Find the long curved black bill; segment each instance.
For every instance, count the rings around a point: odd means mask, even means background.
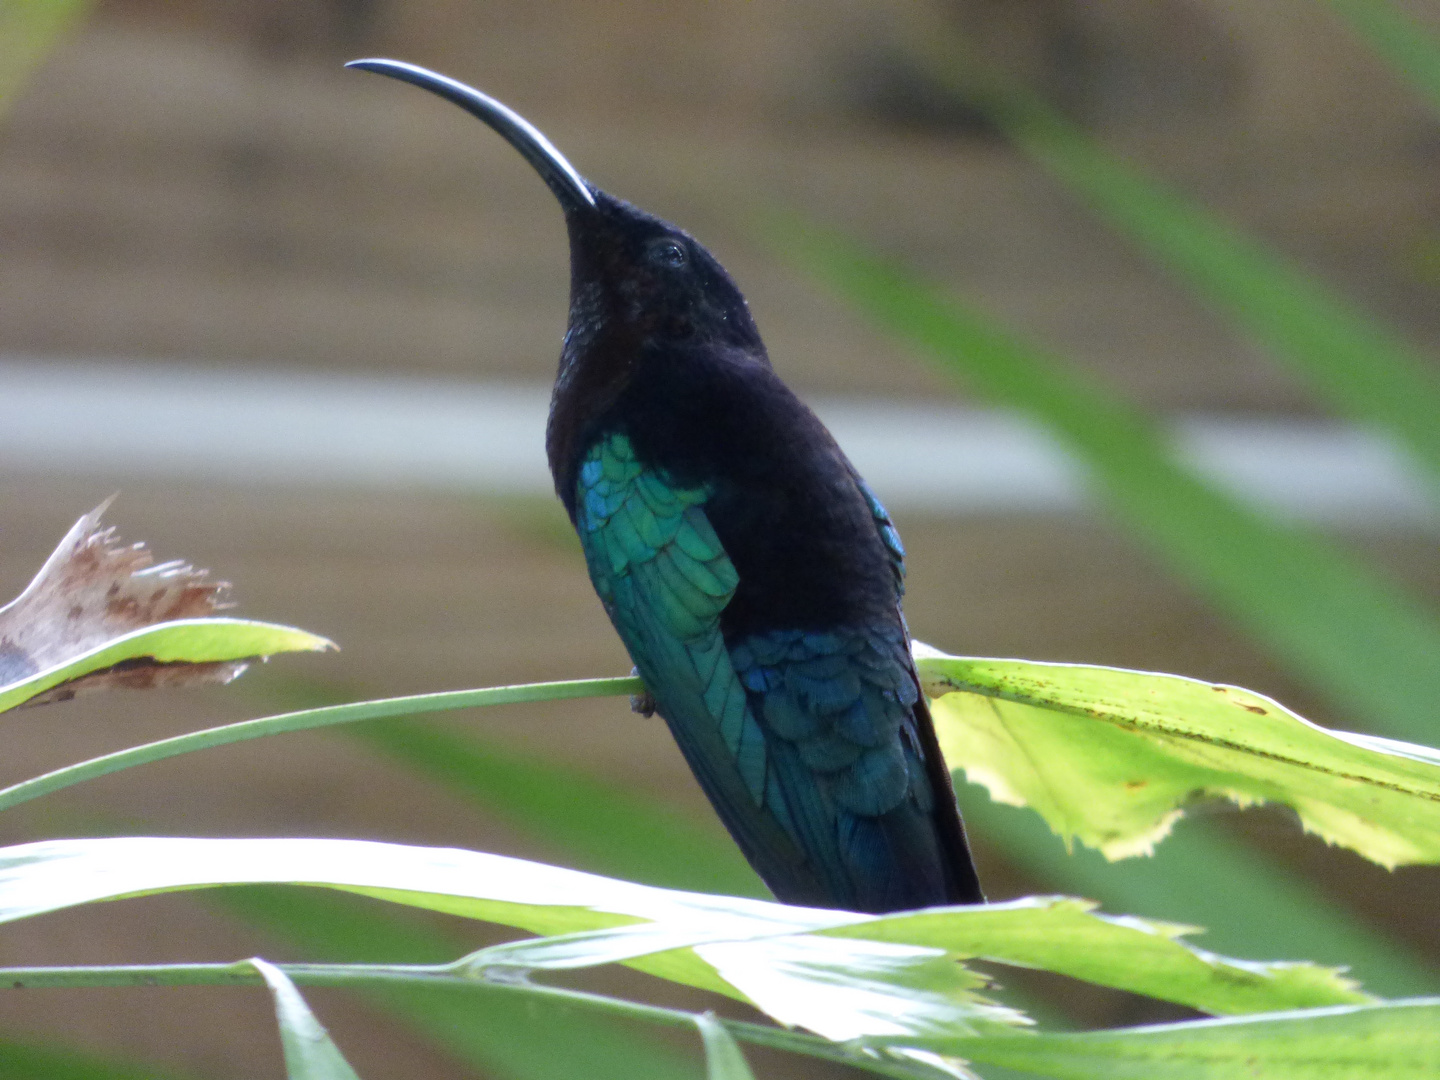
[[[500,134],[535,168],[568,213],[581,207],[594,208],[595,200],[591,186],[538,129],[505,105],[458,81],[416,65],[387,59],[363,59],[349,62],[344,66],[386,75],[429,91],[457,105],[481,120]]]

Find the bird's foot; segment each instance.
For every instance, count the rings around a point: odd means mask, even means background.
[[[656,710],[656,702],[647,688],[639,694],[631,695],[630,704],[632,711],[646,717],[652,717]],[[638,669],[632,668],[631,676],[638,676]]]

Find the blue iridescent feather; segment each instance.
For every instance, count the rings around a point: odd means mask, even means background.
[[[944,882],[913,880],[940,859],[914,857],[929,833],[934,794],[917,748],[914,710],[918,696],[902,624],[749,633],[726,640],[720,619],[740,580],[706,514],[707,490],[676,485],[662,471],[642,466],[628,437],[614,432],[591,447],[577,472],[576,525],[597,592],[678,743],[726,823],[767,882],[818,901],[870,909],[921,890],[943,897]],[[897,585],[903,573],[903,547],[878,501],[865,489],[877,526],[893,559]]]

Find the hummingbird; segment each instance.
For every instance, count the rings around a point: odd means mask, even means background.
[[[902,609],[906,554],[891,518],[819,419],[776,374],[742,292],[714,256],[684,230],[607,193],[585,179],[539,130],[502,103],[456,80],[408,63],[369,58],[346,65],[399,79],[445,98],[491,127],[528,161],[558,201],[567,224],[571,267],[569,313],[545,436],[554,487],[579,537],[591,581],[644,686],[646,705],[663,718],[697,780],[747,859],[780,902],[874,913],[985,901],[915,666]]]

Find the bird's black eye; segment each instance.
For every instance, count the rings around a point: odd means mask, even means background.
[[[648,254],[651,261],[659,265],[670,268],[678,268],[684,266],[687,260],[687,255],[682,245],[672,239],[661,239],[652,243],[649,248]]]

